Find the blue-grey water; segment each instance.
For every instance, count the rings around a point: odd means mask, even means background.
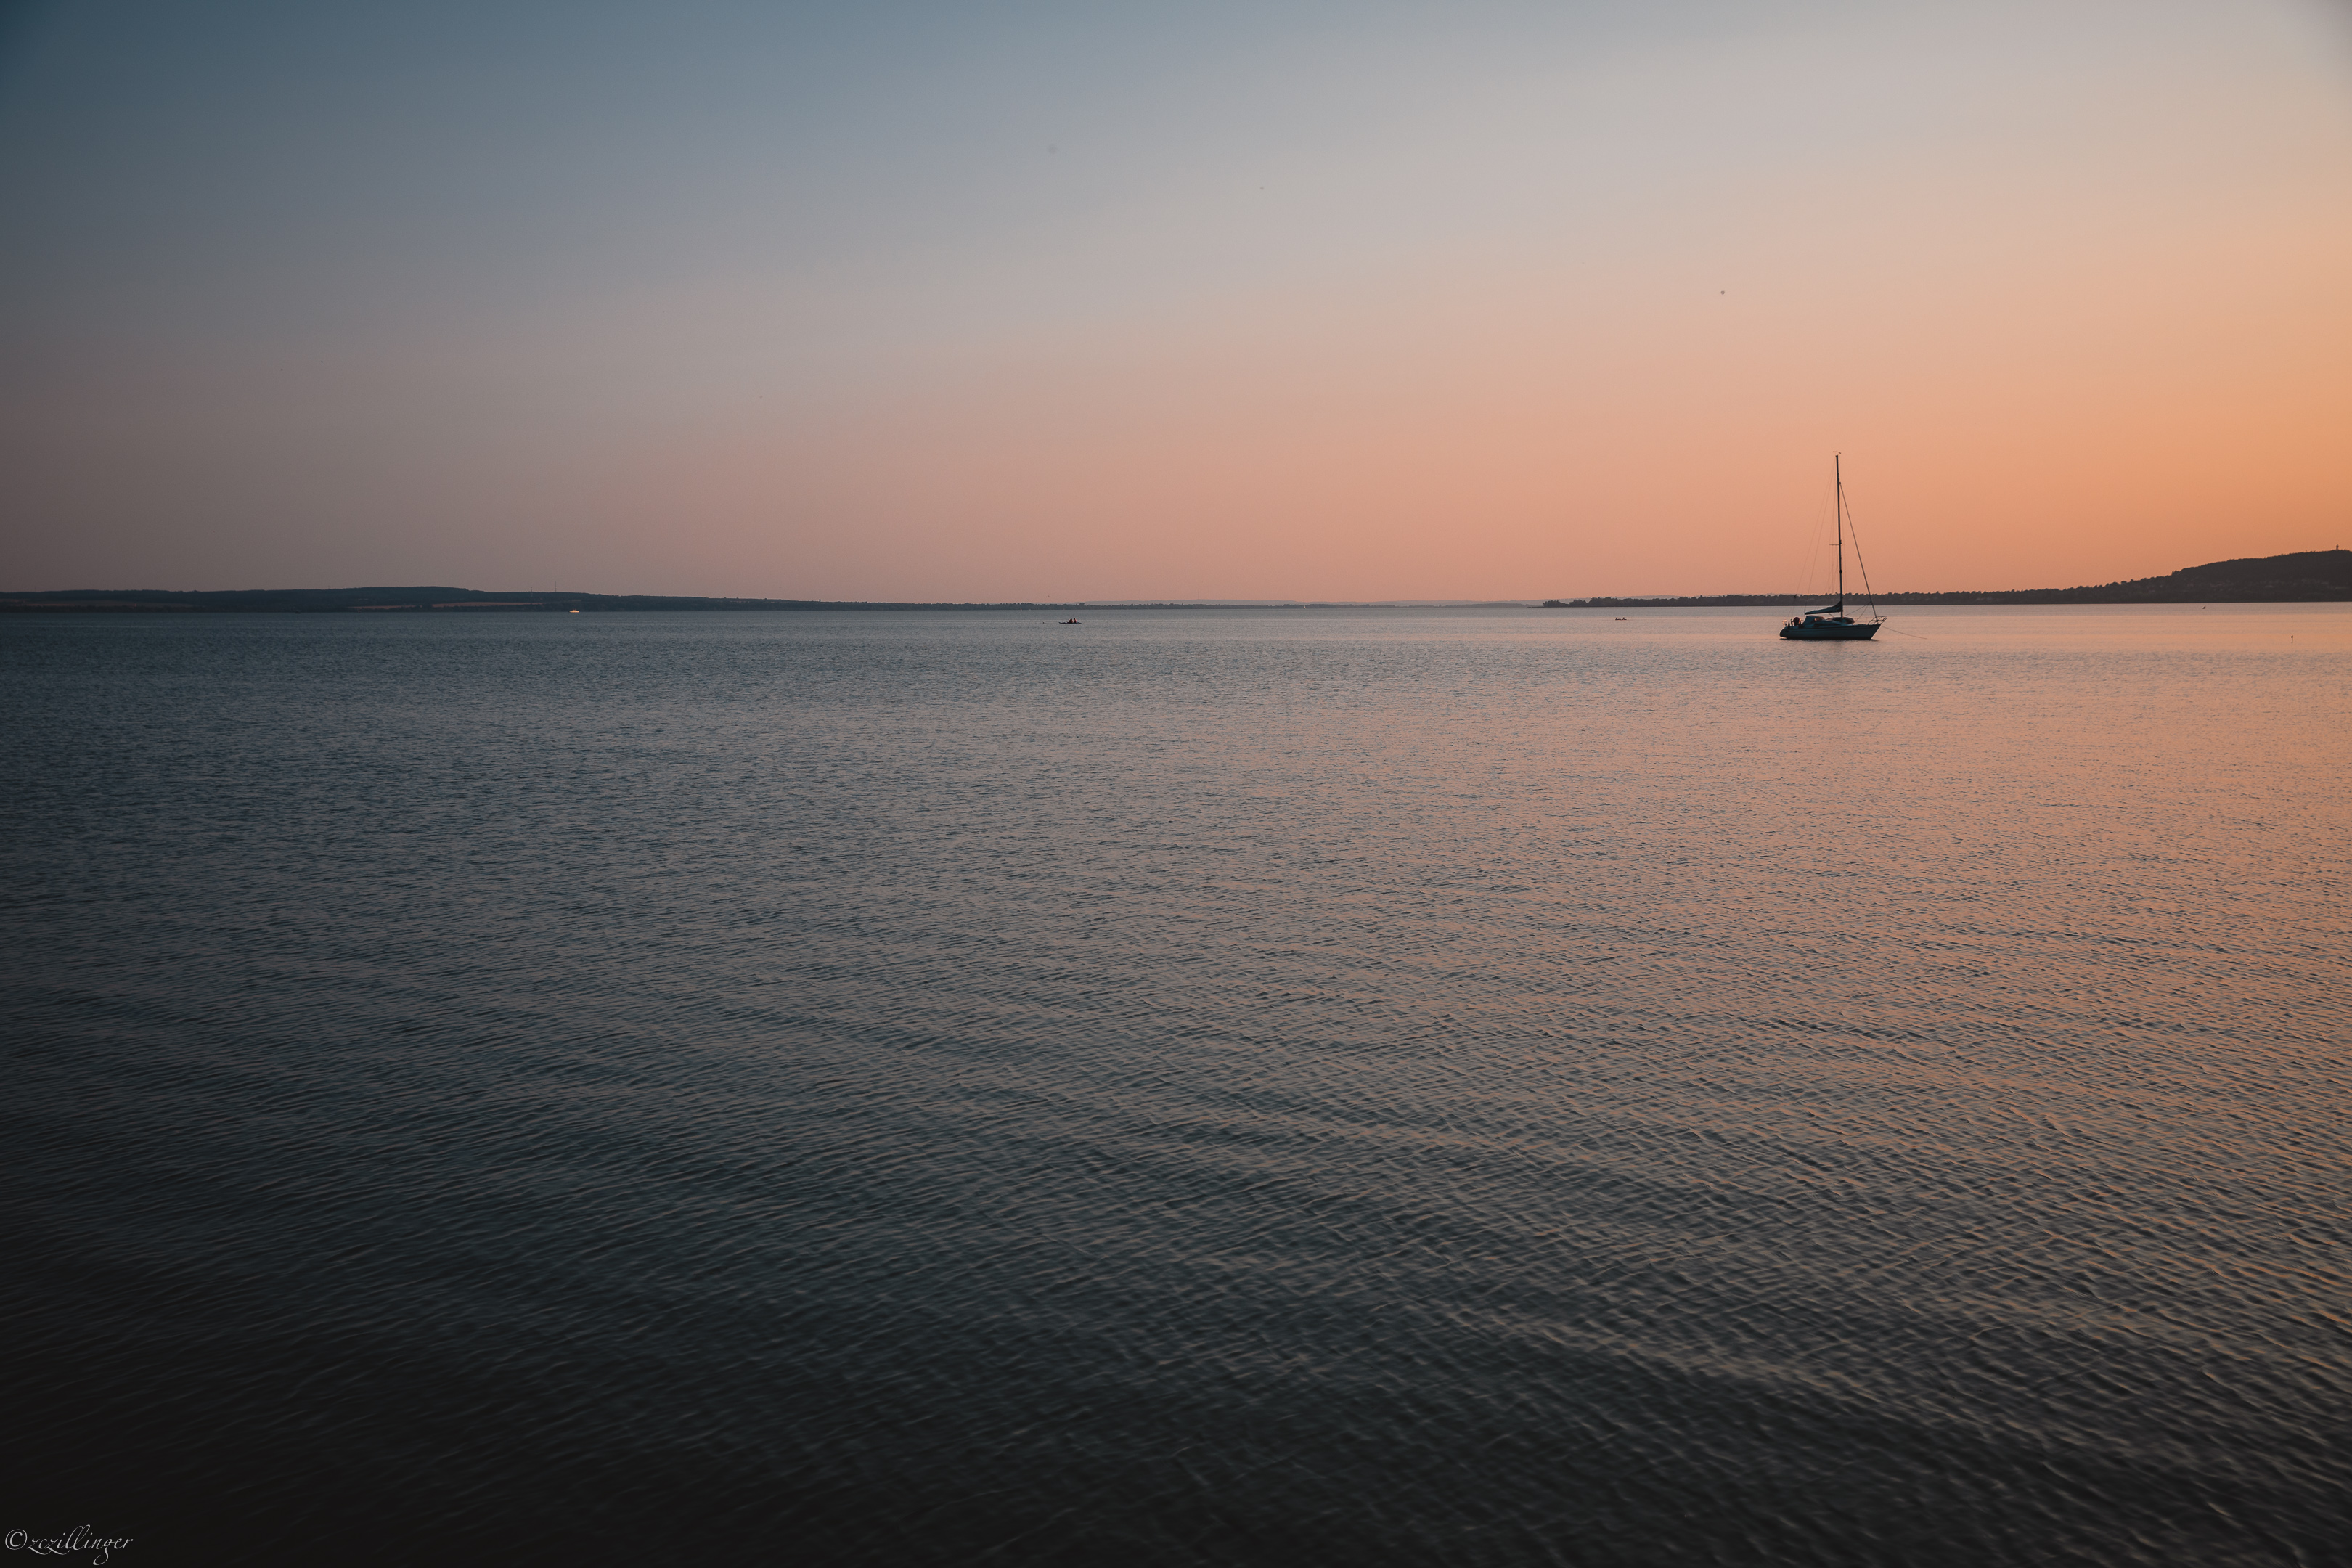
[[[2352,1562],[2351,943],[2352,605],[1904,611],[1873,645],[1782,644],[1771,612],[1275,611],[749,615],[18,616],[5,618],[6,1527],[134,1536],[116,1563],[347,1560],[1202,1564],[2316,1564]]]

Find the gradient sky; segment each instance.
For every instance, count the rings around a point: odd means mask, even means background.
[[[916,5],[83,3],[13,9],[0,33],[0,588],[206,588],[403,584],[888,599],[1389,598],[1796,589],[1840,450],[1879,587],[2046,587],[2150,574],[2222,557],[2352,544],[2352,12],[2326,0],[2000,4]]]

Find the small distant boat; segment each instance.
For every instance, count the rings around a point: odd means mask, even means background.
[[[1837,602],[1822,609],[1804,612],[1779,628],[1779,637],[1790,640],[1869,640],[1885,622],[1872,597],[1872,619],[1859,622],[1846,614],[1843,562],[1845,536],[1849,517],[1843,489],[1841,458],[1833,458],[1837,529]],[[1870,597],[1865,567],[1865,596]]]
[[[1082,623],[1076,618],[1070,618],[1066,620],[1060,624],[1076,626]]]

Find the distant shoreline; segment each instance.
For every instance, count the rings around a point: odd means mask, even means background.
[[[2352,551],[2338,548],[2210,563],[2160,576],[2072,588],[1990,591],[1897,592],[1872,595],[1849,586],[1847,602],[1891,605],[2019,605],[2334,602],[2352,599]],[[1790,607],[1822,604],[1829,595],[1773,594],[1667,596],[1597,596],[1546,602],[1553,607]]]
[[[485,591],[431,586],[219,591],[84,590],[0,595],[0,613],[423,613],[677,611],[941,611],[1053,612],[1130,610],[1308,609],[1436,606],[1580,608],[1785,607],[1821,605],[1823,595],[1761,594],[1453,601],[887,602]],[[2207,563],[2162,576],[2064,589],[1848,594],[1849,602],[1892,605],[1992,605],[2334,602],[2352,599],[2352,551],[2340,548]]]

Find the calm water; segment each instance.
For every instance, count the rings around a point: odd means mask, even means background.
[[[80,1524],[140,1542],[116,1563],[348,1559],[1122,1564],[2309,1564],[2346,1563],[2352,1458],[2348,860],[2352,860],[2352,606],[1903,611],[1876,645],[1783,645],[1769,613],[1302,612],[890,615],[7,617],[5,622],[9,1529]]]

